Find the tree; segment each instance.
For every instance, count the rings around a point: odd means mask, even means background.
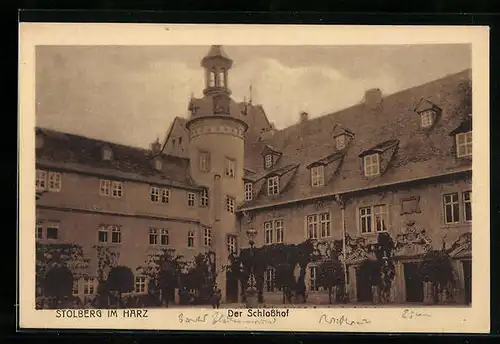
[[[143,266],[139,267],[137,270],[144,276],[149,279],[149,286],[155,293],[161,291],[162,299],[166,301],[166,305],[168,308],[168,303],[173,300],[175,288],[181,287],[181,276],[182,272],[186,266],[183,256],[176,254],[175,249],[163,249],[150,255]]]
[[[43,285],[44,292],[46,296],[53,297],[55,300],[55,306],[58,302],[66,297],[72,296],[73,279],[73,275],[67,267],[63,266],[55,266],[48,271],[45,277]]]
[[[328,290],[329,296],[329,303],[332,304],[333,302],[332,296],[334,288],[341,285],[345,285],[344,276],[344,271],[342,263],[334,256],[328,258],[320,263],[318,270],[318,284],[324,288]]]
[[[195,256],[191,265],[187,273],[186,283],[187,283],[186,287],[197,290],[197,302],[201,303],[205,303],[209,302],[216,283],[216,274],[213,265],[213,254],[209,252],[203,254],[201,253]]]
[[[421,277],[424,282],[431,282],[436,291],[434,294],[434,302],[438,302],[439,295],[443,295],[448,291],[449,287],[453,285],[455,281],[451,258],[445,250],[434,250],[428,252],[424,257],[423,261],[419,265],[419,272]]]
[[[95,245],[94,248],[96,252],[98,285],[97,290],[97,295],[96,295],[99,307],[101,308],[105,308],[109,306],[109,290],[108,285],[106,279],[110,271],[113,267],[117,266],[119,259],[119,252],[115,251],[109,247],[100,245]]]
[[[132,292],[134,289],[134,275],[131,269],[125,266],[118,266],[112,268],[109,273],[107,281],[107,286],[110,291],[114,291],[118,293],[118,305],[121,306],[122,294]]]

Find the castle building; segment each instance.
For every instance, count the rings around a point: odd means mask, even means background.
[[[176,117],[162,142],[154,141],[149,150],[136,148],[41,128],[36,128],[36,188],[44,195],[37,200],[36,238],[40,242],[67,242],[81,245],[95,264],[75,281],[74,295],[91,295],[96,291],[95,246],[103,246],[119,252],[119,264],[128,266],[134,271],[159,249],[171,247],[188,259],[201,252],[215,251],[217,284],[223,290],[223,302],[240,302],[240,286],[223,271],[230,253],[248,246],[246,231],[250,228],[257,229],[256,246],[278,243],[299,243],[309,239],[328,245],[333,239],[350,238],[342,260],[346,267],[349,294],[351,302],[367,302],[371,300],[370,286],[357,268],[369,254],[364,247],[376,241],[378,232],[388,232],[397,242],[395,277],[391,292],[393,302],[424,302],[424,288],[416,266],[426,252],[444,247],[450,252],[457,284],[453,297],[460,303],[471,303],[472,144],[471,71],[467,70],[426,84],[386,96],[378,89],[368,90],[360,103],[341,111],[312,119],[305,113],[301,113],[296,124],[278,131],[270,122],[262,107],[251,102],[236,102],[231,98],[230,73],[233,62],[220,46],[212,46],[201,62],[205,78],[203,97],[190,99],[188,119]],[[308,299],[312,302],[322,302],[329,297],[317,284],[317,267],[312,263],[307,272]],[[282,298],[274,283],[275,271],[271,268],[265,273],[265,302],[281,302]],[[135,277],[135,293],[146,293],[148,280],[138,273]]]

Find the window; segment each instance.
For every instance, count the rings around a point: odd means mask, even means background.
[[[375,228],[377,232],[383,232],[387,231],[386,222],[387,224],[387,218],[388,214],[387,213],[387,206],[385,205],[376,205],[378,206],[374,206],[374,214]]]
[[[157,229],[153,228],[150,228],[149,231],[149,244],[152,245],[157,245],[157,236],[158,232]]]
[[[253,198],[253,184],[251,183],[245,183],[244,188],[244,197],[245,201],[251,201]]]
[[[235,176],[235,167],[236,163],[235,160],[227,158],[225,160],[225,176],[232,178],[236,177]]]
[[[471,195],[471,191],[467,191],[463,193],[464,213],[464,220],[467,221],[472,221],[472,208]]]
[[[112,151],[109,147],[105,147],[104,149],[103,147],[103,160],[108,161],[110,161],[112,158]]]
[[[275,222],[276,238],[276,242],[279,243],[283,243],[284,241],[284,231],[283,220],[276,220]]]
[[[54,240],[58,239],[58,224],[51,224],[47,226],[46,231],[46,239],[49,240]]]
[[[42,227],[41,223],[36,223],[36,239],[43,239],[43,225]]]
[[[168,246],[169,244],[169,234],[168,230],[162,229],[160,231],[160,245],[164,246]]]
[[[267,292],[274,292],[275,288],[275,269],[273,268],[268,268],[265,272],[264,278],[264,282],[265,286]]]
[[[311,291],[318,291],[319,289],[318,285],[317,284],[317,267],[315,266],[311,266],[309,269],[309,286]]]
[[[190,207],[194,207],[195,205],[195,193],[189,192],[187,193],[188,201],[188,206]]]
[[[209,198],[208,191],[207,189],[203,189],[200,194],[200,198],[201,200],[200,205],[203,207],[208,207],[209,205]]]
[[[72,295],[76,295],[75,296],[79,294],[79,281],[78,279],[74,279],[73,282],[72,291]]]
[[[159,202],[159,199],[160,189],[156,187],[151,187],[150,194],[151,194],[151,198],[150,198],[152,202]]]
[[[460,133],[456,135],[457,152],[457,156],[460,157],[472,156],[472,131],[470,131],[466,133]]]
[[[225,69],[221,69],[219,75],[219,86],[221,87],[225,87],[226,85],[226,76]]]
[[[209,87],[215,87],[215,71],[210,71],[209,74]]]
[[[200,171],[204,172],[208,172],[210,168],[209,160],[209,156],[210,157],[208,152],[200,152],[199,155],[199,167]]]
[[[313,187],[319,187],[324,185],[324,166],[322,165],[320,166],[312,167],[311,170],[311,182]]]
[[[236,254],[237,252],[237,244],[236,237],[232,235],[228,235],[230,236],[227,236],[227,245],[228,253],[231,254]]]
[[[36,170],[36,189],[39,190],[44,190],[46,189],[47,181],[47,172],[42,170]]]
[[[432,126],[434,117],[434,113],[432,110],[428,110],[421,113],[421,127],[423,128],[427,128]]]
[[[330,218],[330,213],[323,213],[321,214],[320,215],[320,234],[322,238],[329,237],[330,237],[331,233],[330,229],[331,225]]]
[[[55,172],[49,172],[48,175],[48,190],[54,192],[58,192],[61,190],[62,184],[62,180],[61,173]]]
[[[109,180],[100,180],[100,195],[106,196],[110,196],[111,190],[111,181]]]
[[[117,226],[112,226],[111,242],[114,243],[121,243],[121,231],[119,227]]]
[[[156,170],[160,171],[161,169],[162,171],[162,161],[158,159],[156,159],[155,162],[155,166]]]
[[[204,231],[204,246],[206,247],[210,247],[212,242],[212,233],[210,228],[205,228]]]
[[[316,213],[315,215],[311,215],[307,216],[307,222],[308,238],[311,239],[317,239],[318,237],[318,216]]]
[[[375,176],[379,174],[379,155],[377,154],[371,154],[373,155],[368,155],[364,157],[364,168],[365,176]]]
[[[188,234],[188,246],[189,248],[193,248],[195,243],[195,235],[194,231],[189,231]]]
[[[84,278],[83,280],[84,284],[83,293],[85,295],[93,295],[94,293],[94,278]]]
[[[271,221],[264,223],[265,233],[265,244],[272,244],[273,242],[273,222]]]
[[[103,226],[101,226],[98,231],[98,239],[99,243],[107,243],[108,241],[108,231],[107,227]]]
[[[345,135],[343,134],[336,136],[335,140],[336,144],[336,146],[337,150],[341,150],[341,149],[345,148],[346,144],[346,142]]]
[[[444,195],[444,203],[445,219],[445,223],[448,224],[455,223],[459,222],[459,202],[458,193],[454,193],[450,194]]]
[[[227,196],[226,197],[226,210],[231,213],[234,213],[235,211],[235,199],[233,197]]]
[[[161,192],[161,203],[166,204],[168,204],[169,203],[170,191],[169,189],[162,189]]]
[[[142,276],[136,276],[135,279],[135,289],[134,287],[135,293],[145,293],[146,291],[146,278]]]
[[[123,193],[123,187],[121,182],[112,181],[112,197],[117,198],[121,198]]]
[[[372,218],[371,207],[364,207],[359,209],[360,215],[360,221],[361,233],[368,233],[372,232]]]
[[[272,167],[273,163],[273,156],[271,154],[267,154],[266,156],[265,154],[265,168],[269,168]]]
[[[277,176],[273,176],[275,177],[270,177],[268,180],[268,195],[274,195],[279,194],[279,177]]]

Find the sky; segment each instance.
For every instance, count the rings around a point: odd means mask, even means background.
[[[163,139],[174,117],[188,117],[188,103],[191,96],[201,97],[204,84],[204,73],[200,63],[210,46],[37,46],[36,51],[36,120],[37,126],[133,146],[146,148],[157,138]],[[228,82],[235,102],[250,98],[250,84],[253,103],[262,105],[269,119],[279,130],[298,122],[300,112],[307,111],[312,118],[343,109],[361,102],[365,91],[371,88],[379,88],[386,95],[471,68],[471,46],[464,44],[437,45],[359,46],[224,46],[224,51],[234,60],[233,67],[229,72]]]

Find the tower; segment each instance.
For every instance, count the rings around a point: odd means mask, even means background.
[[[213,45],[207,55],[202,59],[201,64],[205,72],[205,86],[202,99],[192,99],[189,108],[192,114],[185,126],[189,132],[190,146],[190,173],[193,180],[196,184],[206,188],[209,199],[207,212],[200,215],[200,221],[202,226],[211,230],[211,245],[205,249],[215,252],[215,263],[217,275],[217,285],[222,291],[223,301],[234,301],[234,292],[238,298],[238,286],[234,289],[234,282],[231,287],[226,280],[226,272],[221,268],[227,263],[232,245],[237,245],[237,227],[235,214],[236,206],[243,201],[244,134],[247,129],[247,124],[236,116],[231,114],[231,93],[228,86],[228,73],[232,65],[232,60],[226,55],[221,46]],[[200,244],[205,244],[204,237]]]

